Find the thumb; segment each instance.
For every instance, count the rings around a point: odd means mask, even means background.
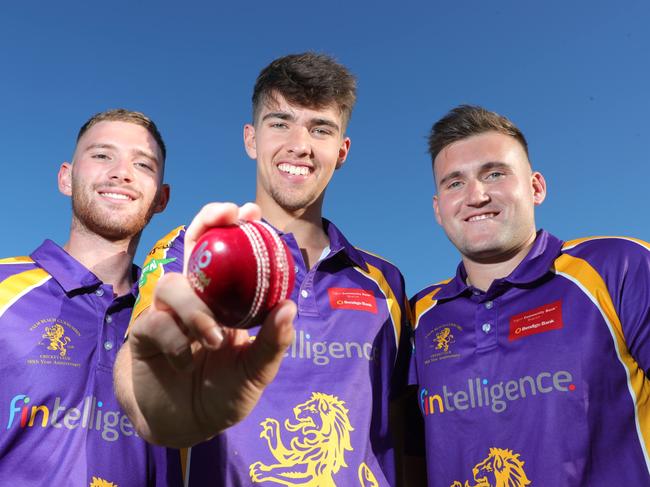
[[[265,320],[252,344],[246,351],[247,372],[249,379],[264,386],[268,385],[276,375],[286,350],[292,342],[294,337],[293,321],[297,311],[295,303],[289,300],[285,300],[278,304]]]

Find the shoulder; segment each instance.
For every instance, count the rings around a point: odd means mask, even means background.
[[[562,251],[576,255],[581,254],[589,254],[608,253],[614,251],[628,253],[646,253],[650,251],[650,243],[644,241],[636,238],[620,236],[594,236],[576,239],[564,242],[562,247]]]
[[[16,257],[0,258],[0,280],[3,280],[11,276],[38,269],[39,270],[46,274],[48,274],[39,267],[31,257],[27,256],[18,256]]]
[[[642,262],[650,262],[650,244],[642,240],[630,237],[612,236],[594,236],[567,241],[563,244],[560,259],[564,256],[568,256],[586,261],[591,265],[599,268],[626,267],[634,263],[638,264]]]
[[[367,264],[381,270],[382,272],[397,274],[401,276],[401,273],[395,264],[386,259],[379,255],[364,249],[358,247],[354,247],[359,253]]]
[[[158,240],[152,248],[149,254],[159,253],[163,252],[163,253],[174,246],[183,245],[186,227],[183,225],[175,228],[169,232],[164,236]]]
[[[50,281],[51,275],[45,270],[36,264],[34,260],[29,257],[23,256],[0,259],[0,316],[3,316],[5,311],[17,301],[34,289]]]
[[[396,265],[380,256],[366,250],[355,247],[355,249],[363,259],[368,268],[368,272],[371,277],[374,276],[379,279],[384,279],[397,293],[398,287],[403,293],[404,284],[404,280],[403,276]]]
[[[412,324],[414,328],[416,328],[421,317],[431,309],[437,305],[437,295],[447,284],[454,279],[450,278],[428,286],[415,294],[410,300],[410,305],[412,313]]]

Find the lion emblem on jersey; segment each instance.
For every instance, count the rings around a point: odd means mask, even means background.
[[[513,454],[512,450],[501,449],[497,448],[490,448],[488,457],[474,467],[472,471],[475,484],[470,484],[468,480],[463,484],[456,480],[450,487],[523,487],[531,484],[525,473],[523,468],[524,462],[519,459],[520,454]]]
[[[58,350],[61,357],[65,357],[67,353],[66,345],[70,342],[70,337],[64,337],[64,330],[63,326],[57,323],[51,327],[45,327],[45,334],[42,335],[42,338],[49,340],[48,350]]]
[[[252,480],[256,482],[266,482],[288,486],[315,487],[336,486],[333,477],[342,467],[347,467],[345,460],[345,451],[352,451],[350,432],[354,430],[350,423],[345,403],[335,396],[314,391],[308,401],[294,407],[293,411],[296,422],[292,423],[289,419],[285,420],[284,426],[287,432],[292,435],[288,448],[283,441],[279,423],[276,419],[268,418],[261,423],[262,429],[260,437],[267,440],[268,447],[277,463],[267,465],[259,461],[252,464],[249,471]],[[365,479],[368,483],[363,485],[377,485],[374,476],[368,467],[363,463],[359,470],[359,480]]]
[[[117,484],[112,483],[97,477],[92,476],[92,481],[89,486],[90,487],[118,487]]]
[[[436,342],[436,351],[441,349],[445,352],[449,352],[449,345],[455,342],[454,337],[455,336],[451,333],[451,329],[448,327],[446,327],[437,333],[435,338]]]

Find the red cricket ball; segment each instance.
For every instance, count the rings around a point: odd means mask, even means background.
[[[277,303],[291,295],[295,283],[294,261],[288,248],[271,226],[261,221],[239,222],[235,225],[211,228],[197,242],[188,262],[188,278],[197,295],[207,304],[214,314],[218,322],[226,326],[238,328],[247,328],[261,323],[269,312]]]

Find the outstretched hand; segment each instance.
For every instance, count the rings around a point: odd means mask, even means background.
[[[185,275],[171,273],[163,276],[157,284],[152,306],[134,322],[128,341],[120,352],[115,372],[116,391],[123,406],[133,421],[140,435],[152,442],[174,447],[188,446],[209,438],[246,417],[256,404],[264,389],[275,377],[287,348],[293,339],[293,321],[296,311],[295,304],[288,300],[279,303],[266,318],[255,340],[251,341],[246,330],[223,327],[216,322],[210,310],[194,292]],[[211,203],[202,209],[188,228],[185,236],[184,269],[197,239],[210,227],[233,224],[240,220],[260,219],[260,208],[251,203],[241,207],[228,203]]]

